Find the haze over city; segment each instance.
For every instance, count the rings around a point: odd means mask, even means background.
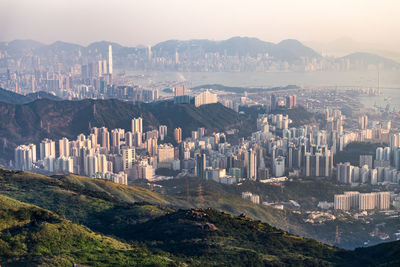
[[[91,0],[86,1],[68,0],[40,0],[36,1],[24,0],[19,1],[5,0],[0,2],[0,24],[3,25],[0,35],[0,41],[10,41],[14,39],[33,39],[47,44],[58,40],[86,45],[95,41],[106,40],[120,43],[124,45],[151,45],[170,39],[205,39],[222,40],[234,36],[243,36],[256,37],[266,41],[277,42],[286,39],[297,39],[303,41],[324,43],[347,37],[364,44],[382,44],[386,48],[395,49],[400,42],[400,24],[398,20],[399,1],[394,0],[384,1],[344,1],[317,1],[313,0],[297,1],[265,1],[259,0],[243,1],[213,0],[199,1],[187,1],[181,0],[119,1]]]
[[[184,1],[24,0],[18,1],[2,0],[0,4],[0,190],[0,266],[362,266],[400,266],[400,30],[398,1],[268,1]]]

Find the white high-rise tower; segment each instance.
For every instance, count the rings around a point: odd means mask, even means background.
[[[112,45],[109,45],[108,50],[108,68],[109,66],[108,73],[111,74],[112,74],[113,70],[112,52]]]

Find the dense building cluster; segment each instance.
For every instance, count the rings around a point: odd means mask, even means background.
[[[399,184],[400,180],[400,134],[392,134],[390,137],[390,147],[377,147],[375,155],[360,155],[359,166],[354,166],[347,162],[337,164],[337,178],[338,182],[347,184],[358,183],[375,185],[382,182]]]
[[[342,194],[338,194],[334,195],[334,209],[341,210],[371,210],[375,209],[384,210],[389,209],[390,205],[390,192],[380,192],[366,193],[362,193],[355,191],[349,191]]]

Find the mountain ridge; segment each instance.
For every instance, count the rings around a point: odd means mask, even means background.
[[[175,58],[177,51],[179,54],[190,55],[195,57],[201,53],[217,53],[228,56],[249,56],[253,57],[268,56],[263,60],[280,64],[284,62],[298,66],[303,65],[311,60],[315,59],[319,60],[326,59],[332,64],[343,64],[343,60],[349,59],[354,68],[366,69],[369,65],[377,64],[376,59],[379,58],[379,64],[384,63],[383,66],[387,69],[400,69],[400,63],[393,58],[386,55],[383,57],[375,53],[373,57],[365,55],[362,58],[363,66],[357,65],[360,61],[352,60],[354,51],[343,56],[335,58],[323,57],[311,47],[295,39],[286,39],[276,43],[266,41],[253,37],[244,37],[236,36],[228,39],[215,41],[207,39],[177,40],[167,40],[147,47],[139,46],[126,46],[110,41],[104,41],[93,42],[85,46],[78,44],[59,41],[49,44],[44,44],[30,40],[20,40],[8,42],[0,42],[0,49],[6,51],[13,59],[20,59],[25,55],[32,55],[39,56],[43,63],[55,64],[61,61],[70,66],[83,63],[78,60],[82,56],[87,57],[95,61],[101,58],[107,57],[109,44],[113,46],[114,67],[128,67],[148,69],[147,54],[150,46],[152,57],[167,57],[171,59]],[[197,66],[187,66],[185,64],[182,68],[188,71],[208,71],[202,68],[198,69]],[[139,58],[143,61],[138,65],[132,65],[127,58]],[[164,69],[160,66],[154,67],[159,68]],[[174,68],[175,65],[168,66]],[[363,53],[361,49],[360,52],[354,53]]]
[[[23,95],[7,90],[0,88],[0,102],[4,102],[10,104],[27,104],[27,103],[35,101],[35,100],[45,98],[53,100],[61,100],[61,98],[51,94],[44,91],[42,91],[26,94],[28,95]]]

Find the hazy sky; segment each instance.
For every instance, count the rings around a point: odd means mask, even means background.
[[[134,45],[141,44],[150,45],[169,39],[197,39],[202,38],[220,40],[236,36],[244,36],[257,37],[263,40],[275,42],[290,38],[306,41],[327,42],[343,37],[350,37],[358,42],[400,44],[400,0],[273,0],[167,0],[0,0],[0,41],[9,41],[15,39],[32,39],[47,43],[59,40],[78,43],[85,45],[94,41],[106,40],[113,41],[126,45]]]

